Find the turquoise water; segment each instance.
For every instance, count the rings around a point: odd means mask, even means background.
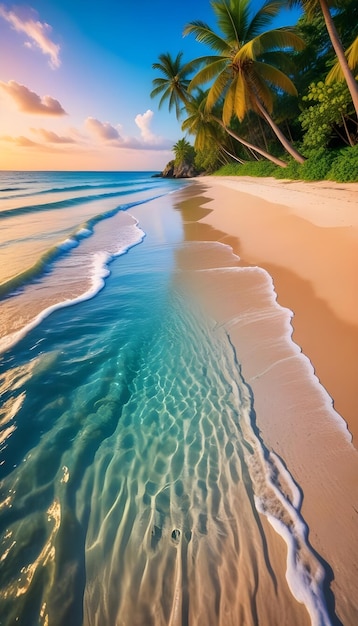
[[[254,426],[254,398],[241,376],[240,365],[229,337],[187,299],[177,279],[175,253],[182,246],[183,232],[180,214],[170,202],[171,192],[185,186],[185,182],[156,180],[144,173],[2,173],[1,180],[3,239],[0,244],[5,258],[23,256],[15,272],[10,268],[3,280],[0,372],[1,500],[0,623],[5,625],[120,624],[256,624],[266,587],[260,588],[259,579],[267,577],[269,588],[277,595],[277,579],[268,561],[266,542],[259,511],[275,518],[285,528],[292,562],[291,575],[314,624],[331,624],[324,597],[324,570],[308,547],[305,526],[299,514],[300,492],[278,459],[268,453]],[[136,218],[137,208],[146,213],[146,232]],[[293,610],[291,624],[299,624]]]

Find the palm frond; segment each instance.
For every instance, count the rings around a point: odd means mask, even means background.
[[[221,98],[226,96],[226,92],[231,79],[231,72],[227,69],[226,69],[220,73],[208,92],[206,104],[206,111],[211,111],[216,102]]]
[[[240,122],[243,120],[246,114],[251,107],[250,99],[250,95],[247,83],[244,76],[240,73],[237,77],[235,88],[235,93],[234,110],[236,115]]]
[[[167,88],[160,99],[158,106],[158,107],[160,110],[163,104],[166,100],[169,100],[169,110],[173,109],[172,108],[172,105],[170,105],[170,97],[171,93],[169,88]]]
[[[254,52],[256,57],[266,51],[274,50],[291,49],[299,51],[304,49],[305,45],[304,40],[295,33],[293,29],[284,27],[282,28],[274,29],[261,34],[256,37],[252,40],[254,43]]]
[[[221,31],[225,36],[226,40],[233,46],[237,47],[242,39],[245,31],[249,15],[248,7],[249,3],[249,0],[240,0],[240,2],[235,1],[233,2],[218,1],[210,2],[216,17],[217,23]],[[244,30],[242,27],[244,24]]]
[[[259,72],[255,72],[253,71],[250,76],[250,92],[252,95],[250,102],[251,108],[255,111],[257,111],[257,108],[255,104],[255,100],[257,97],[265,107],[268,112],[272,114],[274,101],[272,90],[269,85],[267,81],[263,78]]]
[[[259,56],[258,59],[261,62],[271,65],[280,69],[289,75],[297,73],[297,66],[295,60],[295,56],[280,50],[274,50],[272,51],[268,51]]]
[[[254,15],[251,21],[248,26],[246,40],[252,39],[263,32],[267,27],[271,25],[273,17],[275,17],[279,12],[281,10],[287,6],[287,2],[284,0],[267,0],[261,8]]]
[[[225,126],[229,126],[234,112],[235,95],[236,85],[236,80],[231,82],[231,84],[227,92],[224,102],[222,114],[222,120]]]
[[[358,65],[358,36],[349,47],[346,51],[346,56],[349,67],[355,75]],[[331,84],[334,82],[343,82],[345,79],[340,62],[338,60],[331,69],[327,75],[325,83]]]
[[[268,65],[269,64],[259,62],[255,62],[254,69],[255,67],[255,74],[258,75],[268,83],[273,86],[293,96],[297,96],[297,91],[295,86],[289,77],[276,67]]]
[[[217,74],[221,73],[228,65],[228,59],[225,57],[215,57],[207,57],[208,64],[200,70],[192,79],[189,84],[188,90],[191,91],[199,85],[207,83],[213,80]]]
[[[218,52],[223,53],[230,50],[230,46],[228,45],[227,41],[215,33],[207,24],[199,20],[188,23],[184,28],[183,35],[186,36],[189,34],[193,34],[198,42],[202,43],[215,50]]]
[[[165,81],[165,84],[159,84],[159,80],[164,80],[162,79],[156,79],[156,81],[158,84],[157,83],[155,87],[150,93],[150,97],[153,98],[154,98],[161,94],[162,91],[167,87],[167,83]],[[154,80],[153,83],[154,85]]]
[[[347,50],[347,58],[349,67],[354,71],[357,68],[358,64],[358,35],[356,38]]]

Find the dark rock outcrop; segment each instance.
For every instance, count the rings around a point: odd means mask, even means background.
[[[183,163],[179,165],[175,165],[175,161],[173,160],[168,163],[164,169],[161,174],[155,174],[154,177],[175,178],[189,178],[193,177],[198,176],[199,173],[196,169],[193,164]]]

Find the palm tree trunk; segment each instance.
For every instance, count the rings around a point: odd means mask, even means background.
[[[353,142],[348,129],[345,118],[343,114],[341,114],[343,124],[347,138],[348,141],[346,142],[352,147],[354,146],[354,142]]]
[[[241,159],[222,146],[221,147],[221,148],[225,154],[229,155],[231,158],[235,160],[241,164],[243,164],[246,162]]]
[[[281,167],[287,167],[287,163],[273,156],[264,150],[248,142],[244,139],[226,127],[222,120],[213,115],[213,118],[228,134],[241,143],[245,146],[263,156],[272,162]]]
[[[279,140],[286,150],[295,160],[301,164],[305,162],[305,158],[295,149],[275,123],[271,117],[261,103],[258,97],[254,95],[256,105],[261,113],[268,123]]]
[[[324,17],[327,30],[333,47],[335,51],[349,90],[351,95],[354,106],[358,118],[358,85],[349,67],[341,41],[334,23],[328,6],[326,0],[319,0],[322,12]]]

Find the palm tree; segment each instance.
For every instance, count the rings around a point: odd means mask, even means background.
[[[190,116],[190,106],[195,109],[197,103],[194,95],[188,93],[188,87],[189,83],[188,74],[201,63],[200,59],[192,61],[182,65],[182,59],[183,53],[179,52],[174,60],[169,53],[159,55],[159,62],[153,63],[152,68],[161,71],[162,76],[153,79],[153,84],[154,88],[150,95],[153,98],[161,94],[159,109],[167,99],[169,102],[169,112],[175,107],[177,119],[181,116],[183,109],[189,109]],[[215,117],[215,122],[220,125],[223,129],[237,141],[250,149],[255,151],[276,164],[282,167],[288,166],[285,162],[271,155],[267,152],[246,141],[246,140],[226,127],[220,118]],[[205,125],[207,135],[210,135],[212,128],[210,128],[209,115],[202,116],[201,122]],[[203,114],[202,107],[201,108],[201,115]],[[200,132],[203,133],[203,127]]]
[[[169,53],[159,54],[159,62],[153,63],[152,67],[162,73],[162,76],[155,78],[152,82],[154,88],[149,95],[153,98],[161,94],[159,105],[159,109],[167,99],[169,101],[169,112],[175,107],[176,116],[179,120],[181,113],[181,108],[186,104],[187,98],[187,90],[190,80],[187,78],[190,68],[188,64],[183,65],[182,60],[183,52],[179,52],[174,60]]]
[[[304,47],[304,41],[289,28],[281,28],[262,32],[263,28],[269,24],[272,19],[286,3],[282,0],[267,0],[259,10],[251,17],[250,0],[212,0],[211,5],[215,14],[221,34],[217,34],[205,23],[201,21],[190,22],[184,29],[184,35],[193,34],[196,40],[209,46],[218,54],[211,56],[206,56],[196,60],[197,64],[203,66],[189,83],[189,91],[204,83],[211,82],[206,104],[208,112],[220,98],[224,98],[222,121],[226,128],[235,114],[241,122],[249,110],[253,110],[266,120],[284,147],[297,162],[304,163],[304,158],[291,144],[271,117],[274,101],[272,87],[277,92],[284,92],[297,96],[296,89],[289,77],[277,66],[282,63],[283,52],[288,48],[299,50]]]
[[[275,157],[264,150],[252,144],[224,125],[223,121],[218,116],[212,109],[209,113],[206,105],[207,99],[207,94],[201,90],[198,90],[197,94],[187,102],[186,109],[188,116],[184,121],[181,128],[196,136],[194,147],[198,150],[204,150],[211,142],[224,144],[224,140],[220,129],[224,131],[244,146],[265,157],[265,158],[282,167],[286,167],[287,163]]]
[[[180,139],[173,145],[173,150],[175,157],[175,163],[179,166],[185,163],[193,164],[195,153],[193,146],[184,138]]]
[[[333,47],[337,56],[341,69],[343,75],[349,89],[356,112],[358,118],[358,85],[352,72],[343,46],[330,12],[330,7],[336,7],[338,3],[337,0],[288,0],[288,6],[300,5],[309,16],[313,16],[319,7],[323,14],[327,30]],[[354,54],[358,55],[358,46],[353,42],[352,47],[353,51],[352,56]],[[357,62],[357,56],[353,64],[353,57],[351,63],[352,68]],[[333,74],[334,78],[338,75]]]
[[[345,53],[349,68],[354,72],[357,70],[358,64],[358,37],[356,37],[352,44],[348,47]],[[343,72],[342,67],[338,61],[332,68],[328,74],[326,78],[326,83],[330,84],[333,82],[340,82],[344,80],[344,76]]]

